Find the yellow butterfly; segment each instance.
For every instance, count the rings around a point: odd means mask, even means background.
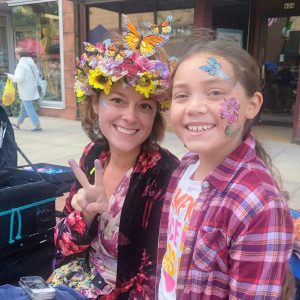
[[[124,58],[128,57],[132,52],[131,51],[127,49],[123,49],[119,46],[113,43],[112,43],[110,39],[108,39],[103,42],[103,45],[104,43],[106,49],[105,54],[107,57],[111,57],[112,58],[116,61],[120,63],[123,62]]]
[[[173,18],[172,16],[167,16],[164,21],[159,24],[156,24],[148,22],[145,23],[145,26],[150,29],[153,34],[162,35],[167,35],[171,33],[172,29],[171,22],[172,24]]]
[[[130,21],[127,16],[123,14],[124,24],[127,27],[127,31],[124,38],[124,42],[127,48],[133,51],[138,50],[142,56],[146,56],[147,57],[153,55],[155,52],[155,48],[162,45],[167,42],[168,38],[167,36],[155,35],[149,35],[143,36],[135,27]]]

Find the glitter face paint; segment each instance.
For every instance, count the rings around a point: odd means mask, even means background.
[[[221,79],[228,80],[229,78],[224,72],[221,65],[217,60],[217,59],[213,57],[209,57],[207,62],[208,63],[204,65],[199,67],[199,69],[207,73],[212,76],[217,76],[221,78]]]
[[[105,109],[108,109],[109,108],[109,104],[108,104],[107,100],[102,99],[102,100],[99,101],[100,108],[101,107]]]
[[[238,117],[239,113],[240,105],[239,101],[235,98],[234,97],[227,99],[225,98],[224,100],[221,104],[221,106],[219,110],[220,116],[222,119],[226,119],[228,124],[226,127],[224,132],[226,136],[231,137],[235,137],[238,133],[240,129],[238,125]],[[235,128],[235,122],[237,126]]]

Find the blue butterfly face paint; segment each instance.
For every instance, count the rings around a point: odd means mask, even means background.
[[[208,73],[209,75],[214,76],[218,76],[221,78],[225,80],[228,80],[229,78],[224,72],[220,63],[218,63],[216,59],[213,57],[209,57],[208,59],[208,63],[205,65],[199,67],[199,69],[204,71]]]

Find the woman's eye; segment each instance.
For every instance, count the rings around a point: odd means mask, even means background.
[[[115,97],[113,98],[111,98],[110,101],[111,102],[115,104],[122,104],[124,102],[121,98]]]
[[[154,108],[148,103],[141,103],[139,106],[139,107],[142,111],[146,111],[151,110]]]

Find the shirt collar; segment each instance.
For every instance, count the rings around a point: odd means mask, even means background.
[[[138,156],[136,164],[135,164],[133,172],[138,173],[146,173],[148,169],[150,169],[157,164],[157,163],[161,158],[162,157],[160,152],[158,149],[160,148],[146,152],[143,152]],[[101,162],[103,167],[105,166],[108,160],[110,155],[110,151],[102,151],[99,158]]]
[[[255,139],[250,132],[245,139],[229,156],[210,173],[208,175],[203,181],[207,181],[217,189],[222,192],[232,180],[235,175],[240,169],[244,165],[256,157],[255,144]],[[197,161],[200,157],[195,153],[190,152],[183,157],[182,162],[184,166],[186,166]]]
[[[221,191],[224,191],[227,186],[232,180],[236,173],[247,163],[252,160],[256,157],[255,144],[256,146],[255,139],[251,133],[249,133],[243,142],[220,164],[207,176],[207,180],[216,188]]]

